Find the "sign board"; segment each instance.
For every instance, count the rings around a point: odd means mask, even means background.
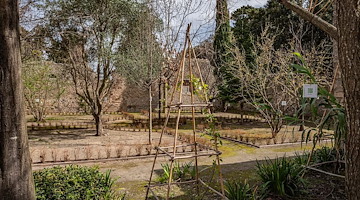
[[[316,84],[304,84],[303,87],[303,97],[306,98],[317,98],[318,96],[318,85]]]

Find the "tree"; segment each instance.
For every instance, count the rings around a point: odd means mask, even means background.
[[[337,10],[338,14],[337,18],[338,24],[338,46],[339,58],[344,89],[347,115],[348,131],[346,143],[346,178],[347,198],[350,200],[360,199],[360,164],[359,160],[360,150],[360,102],[359,103],[360,95],[360,29],[360,8],[359,1],[353,0],[337,0]]]
[[[28,141],[26,130],[23,95],[23,91],[21,81],[21,68],[19,24],[18,1],[14,0],[0,0],[0,61],[0,150],[0,200],[6,200],[10,199],[19,200],[27,199],[32,200],[36,199],[31,167],[31,162]]]
[[[269,0],[265,6],[260,8],[256,8],[251,6],[244,6],[236,10],[231,17],[235,21],[233,29],[234,35],[236,39],[238,47],[246,52],[246,62],[253,62],[255,55],[252,55],[252,40],[256,40],[260,37],[263,30],[267,24],[272,24],[269,28],[269,32],[277,32],[278,34],[275,39],[274,47],[277,49],[284,47],[289,47],[289,42],[293,39],[295,34],[298,37],[297,40],[299,46],[303,46],[305,48],[310,48],[314,45],[317,46],[322,43],[330,44],[331,43],[328,35],[318,28],[285,8],[276,0]],[[322,10],[326,12],[321,12],[321,15],[328,20],[332,20],[331,9]],[[313,12],[318,12],[327,5],[323,0],[322,2]],[[302,49],[297,50],[300,54]],[[297,2],[302,2],[298,0]]]
[[[104,102],[115,81],[114,76],[116,59],[118,50],[122,44],[123,35],[126,35],[129,23],[132,19],[132,14],[137,12],[135,2],[124,0],[107,0],[103,1],[91,0],[78,1],[62,0],[49,1],[46,6],[47,10],[45,15],[48,19],[45,29],[46,28],[50,42],[49,58],[57,62],[64,63],[72,80],[76,94],[88,105],[95,120],[96,126],[96,135],[99,136],[103,135],[103,129],[102,118]]]
[[[219,98],[221,99],[225,107],[227,103],[238,102],[240,97],[239,92],[239,80],[236,76],[235,52],[238,51],[234,45],[234,40],[231,29],[230,24],[230,20],[229,13],[227,5],[227,0],[216,0],[216,23],[214,41],[214,55],[215,76],[217,77],[218,81]]]
[[[25,98],[27,107],[30,111],[36,121],[44,121],[48,107],[51,102],[59,101],[62,95],[65,91],[65,87],[67,82],[66,80],[61,80],[60,76],[61,77],[65,77],[65,75],[60,73],[58,68],[56,70],[54,63],[43,61],[33,61],[24,63],[23,67],[23,71],[24,93]]]
[[[130,23],[128,31],[132,33],[127,35],[124,39],[124,43],[123,47],[120,51],[121,57],[123,59],[119,59],[118,68],[120,74],[127,78],[130,83],[136,85],[141,88],[145,88],[148,92],[149,96],[149,144],[152,143],[152,97],[153,85],[159,78],[161,67],[164,61],[163,56],[163,52],[156,38],[156,31],[160,25],[160,21],[156,16],[149,4],[143,4],[140,9],[142,10],[135,15]]]
[[[339,65],[341,70],[344,92],[347,117],[347,124],[348,132],[346,136],[345,152],[346,162],[346,168],[345,172],[346,178],[346,183],[347,199],[352,200],[360,199],[360,164],[359,160],[360,150],[360,109],[359,111],[360,103],[359,101],[360,97],[360,69],[360,12],[359,2],[355,0],[337,0],[336,3],[337,14],[336,19],[338,26],[336,27],[310,12],[286,0],[279,0],[284,6],[293,11],[303,18],[309,21],[327,33],[333,38],[337,40],[338,46],[338,51]]]
[[[182,35],[185,35],[185,28],[187,23],[189,23],[188,18],[195,13],[199,12],[203,7],[210,7],[204,4],[206,3],[211,4],[211,1],[203,0],[188,0],[184,1],[172,0],[157,0],[153,1],[149,1],[152,7],[157,14],[157,18],[162,19],[162,25],[160,31],[156,34],[160,43],[163,48],[163,52],[165,60],[163,63],[159,79],[159,106],[161,111],[165,112],[167,108],[168,98],[168,90],[172,80],[174,73],[178,68],[176,66],[179,61],[177,54],[179,55],[182,48],[182,44],[183,40]],[[194,37],[198,34],[198,30],[194,30],[190,31],[193,33]],[[199,26],[199,30],[200,29],[203,24]]]
[[[284,124],[283,118],[287,115],[293,115],[300,106],[302,101],[301,94],[303,84],[308,80],[300,74],[296,73],[290,66],[293,61],[291,54],[295,49],[295,41],[289,42],[289,47],[277,49],[275,47],[276,37],[276,33],[270,33],[269,26],[266,26],[260,37],[253,44],[253,54],[255,55],[253,63],[247,63],[244,58],[246,53],[244,52],[238,56],[239,68],[239,75],[242,95],[246,102],[253,106],[264,118],[271,129],[272,134],[272,138],[275,138]],[[327,76],[328,74],[324,63],[325,57],[323,52],[319,52],[315,47],[304,52],[304,59],[321,85],[328,85]]]

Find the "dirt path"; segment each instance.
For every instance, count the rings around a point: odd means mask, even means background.
[[[238,178],[253,179],[255,176],[253,169],[257,160],[264,160],[264,158],[274,158],[284,156],[293,156],[297,152],[302,152],[311,148],[311,144],[307,145],[294,144],[267,146],[260,148],[251,147],[223,140],[223,144],[220,149],[223,153],[221,156],[222,160],[222,169],[225,179]],[[87,166],[91,166],[95,165],[99,166],[102,171],[112,170],[112,176],[118,178],[117,185],[122,191],[127,193],[127,199],[144,199],[145,191],[145,186],[149,178],[153,162],[153,158],[148,158],[144,159],[139,159],[115,161],[100,163],[93,163],[81,164]],[[116,132],[110,132],[110,137],[100,138],[109,143],[117,143],[121,140],[124,144],[137,143],[142,143],[147,133],[140,133],[124,132],[120,135]],[[40,135],[32,135],[30,141],[33,146],[51,146],[52,148],[64,145],[64,140],[57,140],[59,134],[55,133],[47,137],[43,137],[42,132],[36,132]],[[91,142],[100,143],[105,141],[90,140],[83,136],[90,133],[79,133],[79,135],[74,135],[74,139],[65,140],[65,144],[70,145],[88,144]],[[162,172],[161,164],[168,163],[168,157],[159,157],[155,167],[155,180]],[[203,157],[199,158],[199,169],[207,168],[213,164],[214,157]],[[185,197],[189,194],[179,187],[175,194]],[[34,166],[33,169],[36,170],[43,168],[42,166]],[[171,141],[172,136],[166,136],[167,140]],[[158,139],[158,134],[154,133],[155,138]],[[325,141],[321,145],[329,145]],[[124,139],[124,134],[128,135]],[[190,160],[186,160],[188,163]]]
[[[230,148],[228,144],[224,154],[222,157],[223,162],[222,163],[224,170],[227,171],[226,166],[236,166],[238,170],[246,170],[253,167],[256,160],[262,160],[265,158],[274,158],[284,156],[294,156],[296,152],[301,152],[312,147],[309,145],[303,145],[302,149],[300,145],[285,145],[259,148],[253,148],[242,145],[232,144]],[[103,163],[98,163],[95,165],[99,165],[101,169],[106,170],[112,170],[113,176],[120,177],[120,182],[135,181],[144,181],[148,180],[151,170],[153,162],[153,158],[149,158],[145,159],[117,161]],[[214,158],[212,157],[204,157],[199,159],[199,166],[206,166],[211,165]],[[168,157],[159,157],[155,167],[156,171],[160,171],[161,167],[161,164],[168,162]],[[327,145],[324,142],[323,145]],[[91,165],[90,163],[85,165]]]

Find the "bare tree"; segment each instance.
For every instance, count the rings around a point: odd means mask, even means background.
[[[284,124],[283,119],[285,115],[293,114],[300,105],[301,99],[301,89],[306,80],[302,75],[295,72],[290,66],[292,63],[292,58],[291,54],[296,48],[295,42],[290,42],[290,49],[284,49],[274,50],[274,43],[276,35],[270,35],[266,26],[259,40],[255,42],[253,55],[256,55],[253,65],[245,63],[244,54],[237,57],[240,64],[238,77],[241,81],[241,85],[242,95],[246,102],[253,106],[265,119],[271,129],[273,138],[275,138]],[[322,85],[328,84],[326,69],[323,64],[325,58],[322,52],[318,52],[314,47],[311,51],[304,51],[307,64],[312,69],[314,74]]]
[[[207,15],[209,19],[199,24],[198,29],[193,29],[191,34],[192,34],[193,39],[201,35],[200,29],[210,23],[212,19],[211,12],[212,14],[211,1],[199,0],[188,0],[184,1],[170,0],[155,0],[151,2],[153,8],[157,13],[158,18],[163,19],[163,27],[162,31],[158,32],[158,38],[163,48],[163,52],[165,59],[163,63],[159,80],[160,87],[159,91],[161,91],[159,102],[161,110],[165,111],[166,109],[168,99],[168,90],[172,78],[177,67],[175,67],[178,62],[178,53],[182,49],[180,40],[183,42],[182,35],[185,35],[185,25],[191,22],[189,18],[196,13],[203,15]]]
[[[28,141],[26,130],[24,110],[23,92],[21,80],[20,34],[19,31],[19,9],[17,0],[0,0],[0,47],[1,45],[0,55],[0,143],[0,200],[6,200],[10,199],[19,200],[26,199],[35,200],[35,192],[32,174],[31,163]]]

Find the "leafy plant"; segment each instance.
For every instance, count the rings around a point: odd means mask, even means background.
[[[309,156],[308,165],[314,152],[316,144],[322,139],[330,136],[334,138],[334,147],[337,152],[337,159],[339,159],[340,153],[342,150],[347,131],[346,124],[346,116],[344,107],[340,104],[333,94],[324,87],[321,86],[317,81],[311,70],[307,66],[307,64],[302,56],[298,52],[293,54],[299,59],[299,64],[293,64],[292,67],[297,72],[306,76],[311,83],[319,85],[318,94],[318,99],[313,98],[309,99],[303,99],[300,107],[293,117],[286,117],[286,119],[292,123],[296,123],[301,121],[302,124],[306,123],[310,125],[309,128],[304,130],[302,134],[302,141],[307,142],[311,140],[311,136],[313,136],[313,147],[311,152]],[[311,117],[308,119],[298,120],[303,116],[308,115],[310,110]],[[326,129],[330,129],[334,130],[334,134],[328,134]]]
[[[121,199],[125,196],[118,196],[113,189],[114,184],[116,180],[110,177],[110,171],[103,173],[99,171],[98,167],[84,167],[73,165],[65,167],[59,167],[49,168],[34,172],[34,176],[36,195],[37,200],[72,200],[95,199],[93,200],[102,199],[106,200],[115,199]]]
[[[295,152],[295,158],[294,156],[293,160],[297,165],[302,166],[307,164],[307,162],[309,154],[308,152],[304,151],[302,154],[298,152]]]
[[[275,160],[266,159],[264,164],[257,163],[256,167],[257,169],[257,173],[263,182],[262,186],[265,192],[269,192],[277,195],[284,196],[295,196],[301,192],[301,189],[305,184],[304,180],[301,175],[303,170],[301,166],[291,160],[288,160],[284,157],[280,158],[276,158]]]
[[[214,146],[216,150],[219,145],[222,145],[222,141],[219,139],[221,135],[220,134],[216,127],[217,121],[216,117],[212,114],[208,114],[207,117],[206,121],[207,121],[209,128],[204,130],[206,134],[211,136],[212,137],[211,140],[212,141],[214,142]]]
[[[193,93],[199,97],[201,99],[205,101],[206,101],[206,96],[208,95],[209,87],[208,85],[202,82],[200,78],[198,78],[193,75],[190,79],[192,83],[193,87]]]
[[[247,182],[241,183],[243,182],[237,181],[228,181],[230,182],[225,182],[225,187],[226,197],[230,200],[248,200],[255,199],[255,196],[252,190],[252,189]]]
[[[313,156],[313,162],[317,163],[321,163],[329,161],[333,161],[336,160],[337,155],[337,151],[333,148],[326,147],[322,147],[322,148],[315,150]],[[341,158],[344,155],[340,155]]]
[[[193,179],[195,176],[195,167],[194,167],[192,162],[189,162],[181,164],[181,166],[179,162],[175,162],[173,166],[173,180],[184,180]],[[167,163],[163,164],[161,164],[163,170],[163,174],[159,177],[157,181],[161,183],[164,183],[168,181],[170,176],[170,165]]]

